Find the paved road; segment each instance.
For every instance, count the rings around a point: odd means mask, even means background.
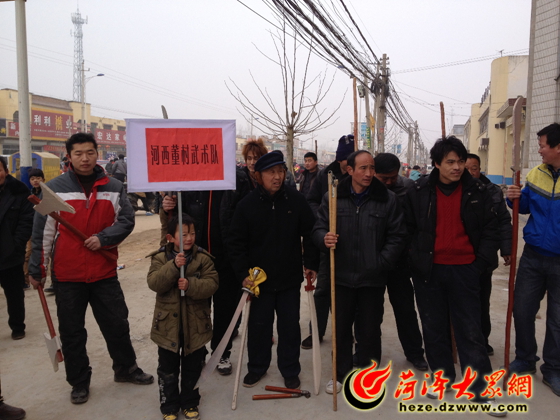
[[[36,292],[29,290],[26,294],[27,320],[27,338],[12,342],[7,322],[5,295],[0,291],[0,367],[3,393],[8,403],[26,408],[29,419],[58,419],[75,418],[87,420],[140,419],[160,419],[157,386],[138,386],[113,382],[111,364],[103,340],[90,311],[86,320],[89,334],[88,351],[93,369],[90,401],[82,406],[71,405],[69,398],[70,388],[64,378],[64,366],[56,374],[49,364],[42,334],[47,331]],[[384,401],[372,412],[360,412],[348,405],[341,395],[338,399],[338,412],[332,411],[332,397],[323,391],[317,396],[289,400],[251,401],[251,395],[266,393],[264,385],[284,386],[274,361],[268,374],[254,389],[240,387],[237,411],[230,410],[234,376],[222,377],[215,372],[202,390],[201,415],[203,419],[256,419],[279,420],[352,418],[395,417],[423,419],[433,418],[433,414],[421,413],[399,414],[399,400],[394,398],[401,372],[412,368],[403,355],[397,336],[391,307],[387,299],[383,327],[383,367],[392,362],[392,373],[386,384],[387,393]],[[127,266],[119,274],[130,311],[131,332],[140,367],[155,375],[157,366],[157,347],[148,339],[155,296],[147,287],[145,280],[149,262],[144,256],[159,247],[158,216],[146,217],[143,212],[137,212],[137,228],[121,247],[119,263]],[[493,330],[490,339],[496,353],[491,358],[494,369],[503,364],[504,335],[508,269],[501,266],[495,273],[492,300]],[[533,396],[529,401],[529,415],[534,419],[556,419],[560,400],[544,385],[540,371],[534,376]],[[302,389],[312,390],[312,355],[310,350],[301,350]],[[327,381],[330,374],[330,338],[326,336],[321,348],[323,363],[323,382]],[[303,291],[301,326],[303,337],[307,332],[308,315],[306,297]],[[448,412],[440,417],[473,419],[489,417],[484,414],[461,414]],[[537,321],[537,336],[541,346],[544,339],[545,320],[539,317]],[[434,404],[433,400],[416,395],[413,404]],[[236,368],[239,342],[235,339],[232,359]],[[507,403],[527,403],[523,397],[508,397]],[[54,297],[49,297],[48,301],[54,316]],[[521,416],[528,418],[527,414],[509,414],[510,418]],[[421,372],[415,372],[420,383],[424,379]],[[547,304],[543,304],[540,313],[544,316]],[[452,398],[446,398],[447,403],[455,402]],[[247,372],[243,367],[242,376]]]

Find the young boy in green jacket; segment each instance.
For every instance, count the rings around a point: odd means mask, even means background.
[[[214,267],[212,256],[195,244],[195,233],[194,220],[189,216],[183,213],[183,245],[184,253],[180,253],[180,236],[177,215],[168,222],[167,245],[149,255],[152,259],[147,279],[149,287],[157,293],[151,333],[151,338],[158,346],[158,378],[160,397],[160,408],[164,420],[176,420],[178,411],[182,410],[187,419],[196,420],[200,418],[198,408],[200,400],[199,389],[193,389],[199,378],[207,352],[205,344],[211,340],[212,330],[209,298],[218,290],[218,275]],[[185,266],[185,277],[180,279],[180,269]]]

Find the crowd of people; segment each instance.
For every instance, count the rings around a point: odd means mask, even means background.
[[[246,167],[236,169],[236,190],[227,191],[191,191],[181,194],[183,214],[179,223],[177,194],[160,193],[161,247],[153,252],[146,283],[156,293],[151,338],[158,346],[157,381],[163,419],[176,420],[180,410],[188,420],[199,419],[200,392],[195,388],[209,349],[214,354],[232,319],[243,288],[253,289],[257,283],[250,273],[257,267],[266,274],[248,316],[248,363],[242,386],[254,387],[268,371],[272,360],[273,324],[277,322],[277,364],[287,389],[300,389],[300,351],[320,344],[325,336],[331,303],[329,250],[334,247],[336,318],[336,375],[341,382],[354,370],[382,362],[381,327],[387,290],[404,355],[415,369],[444,375],[448,389],[456,380],[452,349],[455,340],[463,376],[469,368],[478,374],[470,388],[476,403],[495,405],[484,393],[484,376],[492,373],[490,336],[490,297],[493,271],[498,267],[498,251],[507,265],[511,264],[512,235],[510,208],[519,199],[519,213],[530,214],[524,233],[525,245],[516,280],[514,314],[516,334],[515,359],[509,366],[510,373],[535,374],[538,355],[534,320],[542,299],[548,294],[547,326],[541,369],[544,383],[560,396],[560,230],[557,180],[560,172],[560,124],[553,124],[538,132],[539,152],[544,163],[530,170],[525,187],[509,186],[506,196],[480,172],[480,157],[468,153],[462,142],[452,136],[437,140],[429,153],[434,167],[432,173],[403,177],[398,157],[389,153],[372,154],[355,148],[352,134],[339,139],[335,161],[320,170],[314,152],[307,153],[297,186],[280,151],[268,151],[261,140],[249,140],[242,149]],[[8,322],[14,340],[25,338],[24,281],[42,288],[50,271],[56,298],[58,322],[71,403],[87,403],[92,372],[86,348],[85,311],[90,305],[113,361],[114,381],[149,386],[155,379],[137,365],[128,322],[128,309],[117,276],[118,246],[134,229],[134,214],[116,167],[122,158],[110,167],[112,178],[97,164],[98,148],[93,135],[80,132],[67,139],[67,171],[47,184],[57,195],[77,209],[75,214],[65,212],[60,214],[88,236],[84,241],[50,217],[33,211],[27,186],[8,174],[6,160],[0,159],[0,280],[8,305]],[[316,281],[315,299],[319,342],[314,344],[311,334],[302,340],[300,326],[300,292],[304,275]],[[336,232],[330,231],[328,173],[338,178]],[[219,358],[218,374],[232,374],[231,353],[233,334]],[[26,412],[3,402],[0,391],[0,420],[24,418]],[[325,386],[326,393],[340,392],[342,383],[329,380]],[[23,265],[30,237],[30,257],[25,276]],[[33,193],[42,195],[35,185]]]

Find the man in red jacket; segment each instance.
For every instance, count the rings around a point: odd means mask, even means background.
[[[66,147],[70,164],[69,171],[54,179],[47,184],[57,195],[75,208],[77,213],[61,212],[61,216],[90,237],[83,241],[50,217],[36,213],[33,226],[32,251],[29,265],[30,281],[36,289],[46,278],[46,270],[52,256],[52,276],[54,280],[60,337],[64,356],[67,381],[72,385],[71,402],[77,405],[88,401],[91,370],[86,350],[87,332],[85,328],[85,313],[89,303],[106,342],[109,353],[113,360],[114,378],[115,382],[131,382],[137,384],[152,384],[153,376],[145,373],[137,366],[135,353],[131,343],[128,319],[128,311],[116,272],[117,262],[106,258],[96,251],[103,249],[118,256],[117,247],[134,229],[134,214],[121,182],[106,176],[102,168],[96,164],[98,156],[97,144],[93,135],[84,133],[76,133],[67,140]]]

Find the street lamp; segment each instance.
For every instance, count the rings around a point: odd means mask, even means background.
[[[81,95],[81,132],[87,132],[87,126],[85,118],[85,86],[87,82],[93,78],[98,77],[104,76],[104,74],[100,73],[96,75],[85,78],[85,74],[84,61],[82,61],[82,72]]]

